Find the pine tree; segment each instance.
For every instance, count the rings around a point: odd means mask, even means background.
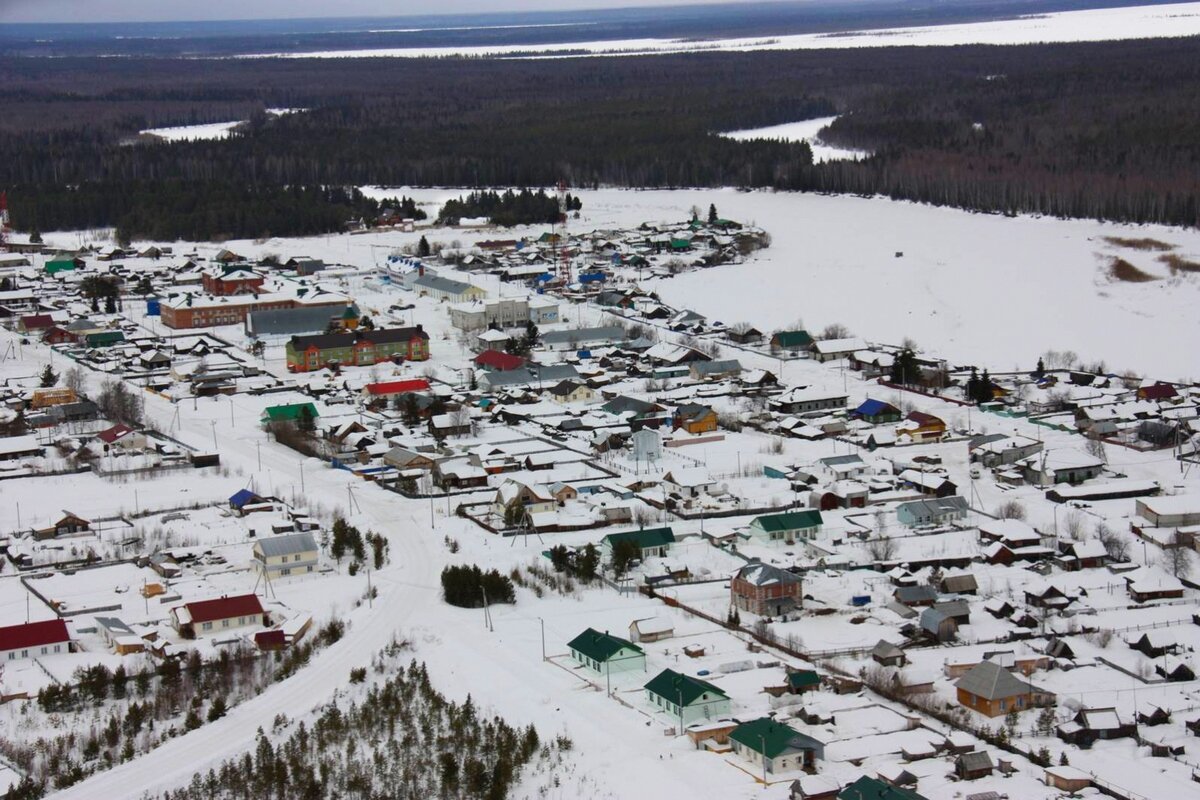
[[[420,258],[428,258],[431,253],[431,248],[425,236],[422,234],[417,247],[417,256]]]
[[[719,219],[717,211],[715,204],[710,204],[708,215],[708,221],[707,219],[709,225],[715,225]]]
[[[42,371],[40,377],[40,385],[44,388],[54,387],[58,382],[59,376],[48,363]]]

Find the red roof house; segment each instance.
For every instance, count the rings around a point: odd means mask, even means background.
[[[496,350],[486,350],[478,355],[472,362],[477,366],[484,369],[498,371],[508,371],[520,368],[525,365],[525,358]]]
[[[134,432],[132,428],[122,423],[113,426],[97,434],[97,438],[106,444],[113,444]]]
[[[171,612],[175,627],[185,638],[194,636],[201,633],[227,629],[248,625],[265,624],[265,611],[258,597],[252,594],[191,602],[172,608]]]
[[[21,317],[19,321],[19,327],[21,331],[28,332],[45,330],[51,328],[54,324],[52,317],[48,314],[35,314]]]
[[[0,627],[0,662],[69,651],[70,638],[65,622],[59,618],[52,620]]]
[[[422,379],[409,379],[368,384],[365,388],[366,393],[373,398],[379,398],[410,393],[429,391],[430,387],[428,380]]]
[[[1172,400],[1179,396],[1176,389],[1172,384],[1160,382],[1153,383],[1155,384],[1140,387],[1137,392],[1138,399],[1154,401]]]

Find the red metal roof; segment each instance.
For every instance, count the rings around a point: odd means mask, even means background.
[[[52,317],[48,314],[37,314],[22,317],[20,321],[25,330],[29,330],[42,329],[52,327],[54,323]]]
[[[107,444],[111,444],[133,432],[133,429],[123,424],[117,424],[108,429],[97,434],[97,437]]]
[[[371,395],[387,395],[426,391],[430,390],[430,383],[424,379],[411,379],[369,384],[366,388]]]
[[[526,361],[522,357],[494,350],[486,350],[478,355],[474,360],[474,363],[479,366],[491,367],[501,371],[516,369],[524,365]]]
[[[186,607],[193,623],[199,623],[244,616],[262,615],[264,610],[258,597],[252,594],[232,597],[224,597],[216,599],[186,603]]]
[[[64,621],[60,619],[44,621],[4,627],[0,627],[0,651],[16,650],[58,643],[68,642],[70,638]]]

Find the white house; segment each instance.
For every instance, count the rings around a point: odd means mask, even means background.
[[[65,622],[61,619],[50,620],[0,627],[0,664],[15,660],[69,652],[70,638]]]
[[[292,575],[313,572],[318,568],[319,554],[317,543],[311,533],[296,533],[287,535],[263,538],[256,541],[253,547],[254,565],[260,573],[272,578],[285,577]]]

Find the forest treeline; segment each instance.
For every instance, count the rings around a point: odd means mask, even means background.
[[[892,48],[868,50],[693,54],[634,58],[534,60],[450,59],[238,60],[190,61],[135,59],[0,59],[0,186],[9,189],[14,225],[24,229],[115,224],[129,201],[163,183],[204,197],[214,185],[274,193],[285,187],[408,185],[488,187],[569,185],[767,187],[790,190],[876,194],[985,211],[1196,225],[1200,217],[1200,67],[1195,41],[1185,39],[1004,47]],[[814,164],[805,143],[732,141],[715,133],[842,114],[822,138],[875,153],[863,161]],[[135,135],[143,128],[247,118],[251,122],[226,140],[177,143],[147,142]],[[284,232],[271,212],[245,204],[238,235]],[[188,238],[218,236],[232,225],[213,213],[193,225]],[[335,221],[312,205],[283,213],[316,228]],[[158,202],[150,201],[138,233],[156,230]],[[307,112],[275,117],[262,111],[275,106],[308,108]]]
[[[445,203],[440,211],[438,220],[457,225],[462,218],[486,218],[495,224],[505,226],[545,223],[555,223],[564,209],[560,209],[557,196],[551,195],[541,190],[535,192],[528,189],[517,191],[507,190],[503,192],[487,191],[477,191]],[[582,201],[568,192],[564,198],[566,211],[577,211],[582,209]]]

